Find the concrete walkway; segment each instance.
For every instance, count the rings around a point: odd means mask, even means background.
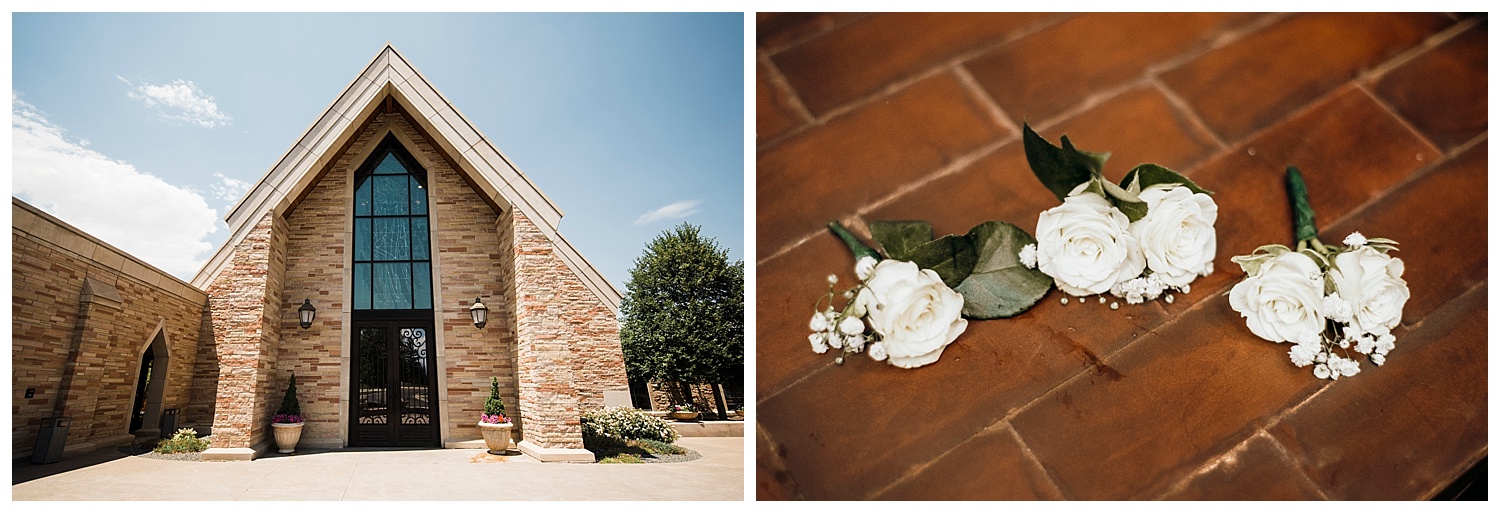
[[[703,454],[702,459],[680,463],[640,464],[589,464],[541,463],[518,453],[498,462],[478,449],[348,450],[310,452],[293,456],[272,455],[248,462],[183,462],[124,456],[113,448],[73,457],[52,465],[17,464],[13,468],[12,500],[589,500],[744,500],[744,438],[681,438],[677,444]]]

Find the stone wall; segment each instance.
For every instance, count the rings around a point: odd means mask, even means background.
[[[291,234],[288,239],[285,296],[282,306],[280,360],[276,381],[282,387],[293,370],[299,376],[299,395],[308,424],[304,429],[303,439],[324,443],[342,443],[347,437],[347,412],[348,378],[342,376],[350,362],[345,352],[344,315],[351,310],[348,287],[350,211],[352,204],[352,174],[363,162],[367,146],[381,142],[388,128],[409,143],[406,148],[428,168],[429,219],[435,228],[434,293],[437,368],[447,393],[440,391],[439,420],[444,426],[444,441],[472,440],[481,437],[475,425],[488,395],[490,377],[500,378],[502,400],[513,417],[518,410],[513,347],[508,318],[497,313],[503,307],[502,288],[504,265],[496,225],[497,213],[470,187],[434,145],[398,113],[378,113],[313,188],[287,215]],[[474,327],[467,310],[475,297],[482,297],[495,313],[483,330]],[[296,310],[309,297],[320,312],[312,329],[301,330]]]
[[[524,421],[532,427],[526,438],[544,447],[582,448],[578,419],[582,409],[603,407],[603,390],[628,390],[617,324],[614,316],[554,251],[553,245],[524,214],[513,211],[508,220],[515,279],[506,283],[515,289],[508,293],[515,306],[506,313],[515,316],[517,350]],[[507,221],[502,219],[501,228],[506,228]]]
[[[127,441],[132,403],[140,366],[140,356],[161,328],[170,358],[165,366],[162,407],[189,411],[190,387],[206,295],[191,286],[20,201],[13,199],[12,236],[12,453],[14,458],[28,455],[33,449],[42,418],[60,415],[71,417],[66,450],[71,453]],[[206,425],[207,418],[179,417],[180,425]],[[25,398],[27,388],[34,389],[34,397]]]
[[[213,339],[219,369],[213,427],[213,448],[249,448],[267,439],[271,413],[280,397],[272,388],[286,385],[273,383],[272,376],[278,357],[276,348],[280,333],[281,303],[288,227],[284,218],[268,212],[235,247],[228,266],[214,278],[208,290]]]
[[[422,154],[431,164],[431,198],[436,234],[435,290],[441,291],[434,299],[438,312],[442,344],[439,355],[446,381],[445,423],[449,427],[448,440],[473,440],[481,437],[476,425],[482,412],[492,378],[498,378],[501,398],[510,417],[518,417],[519,407],[516,385],[515,351],[511,320],[498,312],[504,307],[505,259],[496,227],[499,215],[463,178],[430,142],[400,118],[394,127],[418,143],[409,151]],[[469,310],[475,298],[481,298],[491,311],[484,329],[474,327]],[[518,423],[512,435],[518,438],[523,434],[524,425]]]
[[[275,382],[279,385],[268,399],[276,408],[284,394],[284,387],[294,372],[298,380],[298,397],[305,423],[299,444],[341,446],[347,443],[347,424],[339,421],[347,415],[345,370],[349,362],[344,347],[346,314],[351,307],[346,283],[351,255],[348,250],[352,197],[349,181],[351,172],[360,162],[351,162],[369,142],[370,134],[361,134],[330,170],[286,216],[288,227],[286,275],[279,322],[283,336],[278,351]],[[298,310],[307,299],[317,310],[313,325],[307,329],[301,329]]]

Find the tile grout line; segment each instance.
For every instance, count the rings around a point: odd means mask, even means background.
[[[876,209],[883,207],[898,199],[902,196],[927,184],[965,170],[978,161],[996,152],[1002,147],[1014,142],[1018,139],[1019,133],[1015,135],[993,141],[953,160],[946,165],[913,181],[906,182],[887,195],[856,209],[855,214],[862,217]]]
[[[1355,79],[1352,83],[1354,88],[1364,93],[1375,104],[1398,122],[1404,128],[1416,136],[1419,141],[1435,151],[1440,159],[1446,156],[1442,148],[1435,143],[1424,133],[1384,100],[1368,88],[1368,84]]]
[[[1248,449],[1249,443],[1262,431],[1258,429],[1227,450],[1212,457],[1187,474],[1182,476],[1164,491],[1154,496],[1151,500],[1165,500],[1170,496],[1181,492],[1193,481],[1229,462],[1235,460]]]
[[[1444,158],[1451,159],[1471,149],[1481,143],[1487,140],[1488,131],[1481,132],[1469,140],[1457,146],[1443,155]]]
[[[859,15],[853,16],[845,20],[833,23],[828,26],[787,42],[775,47],[763,48],[769,56],[786,51],[836,31],[844,28],[857,22],[871,17],[871,13],[865,13]]]
[[[1057,478],[1052,473],[1040,460],[1012,424],[1006,421],[1005,426],[1020,446],[1024,457],[1041,471],[1047,482],[1059,496],[1065,500],[1071,500],[1074,498],[1069,494],[1064,492],[1059,483]]]
[[[1354,80],[1358,82],[1373,83],[1381,79],[1387,74],[1455,38],[1469,29],[1479,25],[1480,20],[1476,18],[1461,20],[1449,27],[1429,36],[1419,43],[1400,52],[1374,67],[1359,74]]]
[[[757,57],[767,70],[767,77],[774,87],[779,87],[788,97],[794,108],[801,117],[801,127],[814,121],[814,118],[797,93],[768,55],[759,51]]]
[[[931,182],[959,172],[976,162],[988,156],[1007,144],[1014,142],[1016,135],[991,142],[954,159],[942,167],[915,180],[904,183],[889,194],[855,209],[851,216],[862,216],[895,200],[907,193]],[[757,265],[762,265],[793,250],[807,241],[822,234],[826,228],[820,227],[782,246],[764,258],[757,260]]]
[[[1327,492],[1307,474],[1300,462],[1300,458],[1295,458],[1282,442],[1263,427],[1258,430],[1258,433],[1263,435],[1280,451],[1282,455],[1293,468],[1296,474],[1301,477],[1304,483],[1306,484],[1320,496],[1322,500],[1331,500]]]
[[[1225,140],[1205,122],[1199,114],[1179,95],[1156,76],[1151,76],[1150,81],[1165,98],[1170,105],[1194,128],[1206,135],[1218,146],[1217,151],[1222,151],[1229,147]]]
[[[866,494],[863,500],[871,500],[920,474],[956,450],[960,446],[976,437],[1005,429],[997,423],[985,427],[973,435],[955,444],[936,456],[910,467],[901,475],[875,491]]]
[[[1195,60],[1213,51],[1238,41],[1264,29],[1288,16],[1284,14],[1269,14],[1235,29],[1226,31],[1213,39],[1190,48],[1170,58],[1144,68],[1141,74],[1136,79],[1121,83],[1117,86],[1099,91],[1084,98],[1072,108],[1066,110],[1037,124],[1039,130],[1046,129],[1072,118],[1120,95],[1137,88],[1144,88],[1159,80],[1158,76]],[[1208,131],[1215,140],[1220,140],[1216,133]]]
[[[962,63],[954,63],[952,69],[962,85],[967,89],[971,95],[979,101],[996,126],[1007,130],[1017,135],[1022,132],[1021,128],[1015,125],[1011,119],[1007,116],[1002,108],[982,87]]]
[[[772,461],[768,462],[776,466],[782,472],[786,474],[787,479],[790,483],[791,487],[791,491],[794,495],[794,499],[801,500],[805,498],[797,482],[795,477],[787,467],[785,460],[781,457],[775,440],[771,438],[764,428],[757,422],[755,427],[756,433],[756,444],[758,445],[763,441],[767,444]],[[757,456],[757,466],[759,467],[761,462]]]
[[[757,155],[762,155],[769,150],[789,139],[813,128],[823,126],[838,118],[851,113],[865,106],[895,96],[914,84],[928,78],[941,74],[945,69],[941,67],[935,67],[912,76],[888,84],[884,87],[864,97],[833,108],[819,116],[814,116],[812,121],[767,141],[759,146],[756,151]]]
[[[852,112],[864,106],[896,95],[915,83],[940,74],[953,66],[983,55],[1071,18],[1071,16],[1060,16],[1039,22],[1017,31],[1013,36],[996,41],[991,44],[956,55],[946,60],[940,61],[929,68],[892,81],[862,97],[853,99],[843,104],[831,108],[820,116],[814,116],[811,122],[767,141],[756,148],[757,155],[763,154],[769,149],[802,132],[815,127],[825,125],[836,118]]]

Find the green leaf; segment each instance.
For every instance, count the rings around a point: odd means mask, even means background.
[[[1065,135],[1061,139],[1063,147],[1053,145],[1034,132],[1028,125],[1023,125],[1023,144],[1028,163],[1036,177],[1046,187],[1060,200],[1065,199],[1069,193],[1080,184],[1100,175],[1103,165],[1109,154],[1087,152],[1075,149]]]
[[[911,260],[909,256],[916,248],[933,240],[934,234],[931,224],[926,221],[876,221],[869,224],[872,237],[881,245],[885,252],[887,257],[897,260]]]
[[[1092,175],[1096,177],[1102,177],[1102,170],[1105,163],[1111,155],[1110,151],[1100,153],[1080,150],[1073,146],[1067,135],[1063,135],[1060,139],[1064,152],[1069,154],[1070,158],[1087,166]]]
[[[1106,180],[1100,179],[1098,180],[1106,194],[1106,198],[1128,217],[1129,221],[1134,222],[1144,217],[1148,210],[1148,205],[1137,196]]]
[[[865,256],[874,257],[877,261],[881,259],[880,255],[873,249],[862,243],[851,233],[836,221],[830,221],[827,226],[837,236],[847,245],[853,254],[856,262]]]
[[[924,269],[931,269],[937,273],[948,287],[955,287],[970,275],[976,263],[978,257],[973,238],[968,235],[948,235],[917,247],[907,254],[907,259]]]
[[[1020,263],[1018,254],[1022,247],[1035,243],[1035,239],[1018,226],[999,221],[990,221],[974,227],[967,235],[974,240],[978,258],[972,273],[955,289],[965,297],[963,315],[975,319],[990,319],[1012,317],[1027,310],[1043,297],[1052,286],[1054,280],[1037,270],[1028,268]]]
[[[1212,194],[1212,192],[1202,188],[1186,177],[1167,168],[1154,164],[1140,164],[1130,171],[1121,182],[1122,186],[1137,193],[1154,185],[1167,184],[1180,184],[1195,193]]]

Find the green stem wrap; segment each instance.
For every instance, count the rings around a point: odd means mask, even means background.
[[[1300,171],[1296,166],[1287,166],[1286,182],[1287,192],[1291,203],[1294,225],[1294,238],[1298,242],[1317,239],[1317,231],[1314,221],[1315,214],[1308,200],[1308,193]]]
[[[827,226],[836,235],[847,245],[853,254],[856,262],[866,256],[873,257],[878,261],[882,259],[878,252],[862,243],[851,233],[836,221],[830,221]]]

